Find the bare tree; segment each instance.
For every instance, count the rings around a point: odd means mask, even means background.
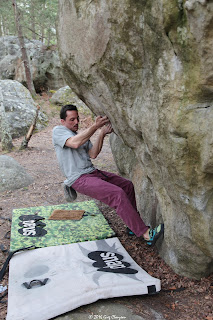
[[[31,22],[32,38],[33,39],[35,40],[36,39],[36,35],[35,20],[35,5],[34,0],[31,0],[30,5],[30,12]]]
[[[21,17],[21,13],[18,7],[17,6],[16,0],[12,0],[13,8],[14,6],[15,21],[18,34],[18,37],[21,50],[22,58],[22,60],[24,64],[26,79],[27,85],[29,90],[32,95],[35,95],[36,92],[35,91],[34,85],[32,79],[30,68],[29,60],[28,58],[23,35],[22,28],[20,21]]]

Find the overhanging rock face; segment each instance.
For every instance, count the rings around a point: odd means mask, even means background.
[[[205,0],[176,1],[172,0],[159,1],[105,0],[101,1],[61,0],[59,6],[58,40],[61,60],[66,82],[91,109],[96,114],[106,114],[110,119],[117,136],[114,142],[118,146],[121,142],[123,147],[114,147],[115,158],[123,159],[118,152],[127,148],[135,160],[135,165],[124,166],[121,162],[117,165],[123,168],[124,173],[129,175],[136,185],[137,198],[144,201],[138,201],[141,212],[146,211],[145,217],[148,224],[163,220],[165,224],[165,232],[164,241],[159,249],[162,256],[177,273],[196,278],[209,274],[213,269],[213,113],[213,74],[212,51],[213,41],[211,25],[212,21],[213,3]]]

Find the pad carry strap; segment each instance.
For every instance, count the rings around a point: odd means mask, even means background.
[[[8,265],[11,258],[12,258],[13,254],[18,253],[16,252],[27,250],[36,249],[35,245],[30,247],[23,248],[10,252],[0,272],[0,281],[2,280],[4,276]]]
[[[30,289],[34,286],[40,286],[38,285],[43,286],[47,283],[47,281],[50,279],[48,278],[43,279],[45,280],[34,279],[36,280],[31,280],[29,283],[25,282],[22,284],[28,289]]]

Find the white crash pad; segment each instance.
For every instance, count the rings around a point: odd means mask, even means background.
[[[9,271],[9,283],[7,320],[43,320],[50,319],[64,313],[84,305],[103,299],[122,296],[153,294],[160,291],[160,280],[152,277],[140,267],[136,263],[129,255],[121,244],[117,237],[108,239],[42,248],[18,253],[14,255],[10,262]]]

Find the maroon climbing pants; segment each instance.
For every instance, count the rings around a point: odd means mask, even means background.
[[[144,223],[139,214],[137,210],[136,204],[134,187],[131,181],[112,173],[99,170],[96,169],[95,171],[89,174],[85,174],[79,177],[72,185],[75,190],[80,193],[91,197],[100,201],[106,204],[112,208],[116,210],[117,214],[121,217],[124,222],[130,229],[138,237],[142,235],[147,231],[148,227]]]

